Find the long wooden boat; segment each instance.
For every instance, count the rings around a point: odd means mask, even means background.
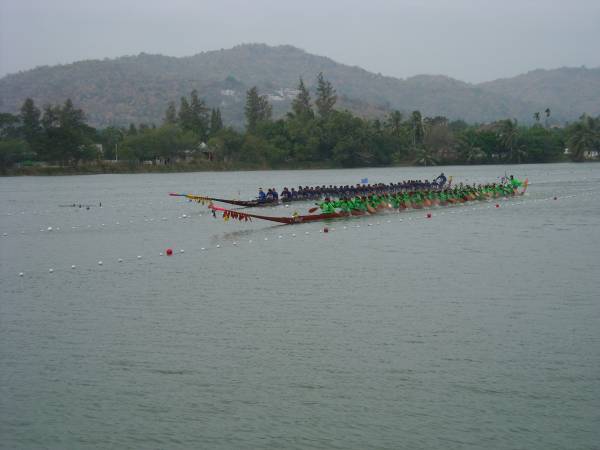
[[[326,213],[301,215],[296,214],[290,217],[278,216],[268,216],[236,211],[217,206],[209,203],[208,207],[215,212],[222,212],[224,220],[234,219],[242,221],[251,221],[253,218],[275,222],[283,224],[298,224],[326,220],[342,218],[353,216],[374,215],[382,211],[392,209],[391,207],[385,207],[382,205],[376,209],[368,207],[368,211],[362,211],[354,210],[349,213],[345,212]],[[470,196],[459,199],[452,199],[444,204],[453,204],[470,202],[480,200],[488,200],[490,197],[480,198],[474,196]],[[400,209],[420,209],[432,206],[430,201],[428,205],[418,204],[408,202],[400,207]],[[528,181],[526,178],[521,191],[515,190],[513,196],[519,196],[524,195],[528,186]],[[505,196],[510,198],[510,195]]]
[[[212,202],[218,202],[230,204],[238,206],[249,207],[274,206],[280,204],[282,202],[271,200],[266,201],[252,200],[238,200],[226,199],[214,198],[210,197],[191,194],[169,193],[170,196],[180,197],[184,197],[202,204]]]

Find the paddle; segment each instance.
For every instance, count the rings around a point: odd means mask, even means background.
[[[312,208],[311,208],[307,211],[312,214],[313,213],[319,209],[319,207],[314,207]]]

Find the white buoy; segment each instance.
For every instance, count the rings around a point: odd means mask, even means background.
[[[53,273],[54,272],[52,268],[50,268],[49,271],[49,273]]]
[[[71,265],[71,269],[75,269],[77,267],[75,265]]]
[[[206,249],[203,247],[202,246],[200,250],[203,251]]]
[[[181,248],[180,253],[184,253],[184,249],[182,249]]]
[[[48,228],[47,226],[47,231],[52,231],[53,229],[50,225]]]
[[[103,264],[103,262],[102,261],[98,261],[98,265],[102,266]],[[121,261],[122,260],[118,261],[121,262]]]
[[[220,244],[218,244],[217,243],[216,248],[220,248]]]
[[[266,237],[263,239],[266,241],[269,239]]]
[[[278,237],[279,239],[283,239],[281,238],[284,236],[280,235]]]
[[[138,261],[140,259],[142,259],[142,257],[143,256],[139,255],[137,257]]]
[[[294,233],[293,232],[292,237],[296,237],[296,234]]]
[[[123,259],[119,258],[118,261],[120,263],[124,262],[123,261]],[[101,262],[100,263],[101,265]]]
[[[23,277],[24,275],[23,271],[22,273],[21,271],[19,274],[19,277]]]
[[[309,235],[310,234],[307,230],[305,233],[305,235]]]
[[[232,245],[237,246],[237,242],[234,241]]]
[[[159,256],[163,256],[163,253],[161,252],[160,251]]]

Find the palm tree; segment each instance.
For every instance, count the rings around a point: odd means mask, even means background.
[[[396,110],[391,112],[385,124],[386,128],[389,129],[391,134],[396,137],[400,137],[403,117],[401,111]]]
[[[419,165],[428,166],[432,166],[437,165],[438,162],[431,150],[425,147],[420,147],[422,148],[417,148],[415,154],[416,158],[415,162]]]
[[[510,162],[514,160],[514,149],[517,142],[518,136],[518,124],[516,119],[511,120],[507,119],[500,122],[499,131],[498,135],[500,139],[502,145],[509,153]]]
[[[551,112],[550,108],[546,108],[544,112],[545,112],[545,117],[546,115],[545,121],[546,129],[548,126],[549,120],[551,113]]]
[[[572,125],[569,129],[567,142],[572,155],[572,159],[579,162],[584,160],[586,150],[591,150],[600,138],[596,125],[595,120],[586,115],[583,115],[580,120]]]
[[[412,111],[410,122],[412,131],[413,141],[413,146],[417,147],[416,146],[422,142],[424,135],[424,130],[422,118],[420,111]]]
[[[457,145],[457,149],[459,152],[463,161],[469,164],[479,162],[485,158],[485,154],[480,147],[477,146],[474,137],[467,134],[463,134],[459,139]]]

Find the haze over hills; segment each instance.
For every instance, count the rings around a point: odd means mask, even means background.
[[[38,105],[63,102],[67,97],[85,111],[90,123],[95,126],[124,125],[131,123],[161,123],[168,101],[176,101],[196,88],[209,107],[220,107],[226,124],[242,126],[246,90],[256,85],[261,93],[268,94],[276,117],[288,111],[300,76],[304,79],[314,97],[315,76],[321,71],[331,81],[339,96],[338,107],[369,117],[380,117],[395,108],[406,113],[419,109],[424,116],[442,115],[452,119],[462,119],[468,122],[486,122],[513,117],[522,122],[533,122],[533,113],[550,108],[553,122],[574,121],[583,113],[600,115],[600,68],[563,68],[551,70],[537,70],[511,78],[476,84],[470,84],[444,76],[422,75],[401,79],[375,74],[360,68],[340,64],[326,57],[313,55],[291,46],[272,47],[261,44],[245,44],[230,49],[206,52],[182,58],[144,54],[113,59],[82,61],[67,65],[45,66],[0,78],[0,111],[17,113],[25,98],[32,97]]]

